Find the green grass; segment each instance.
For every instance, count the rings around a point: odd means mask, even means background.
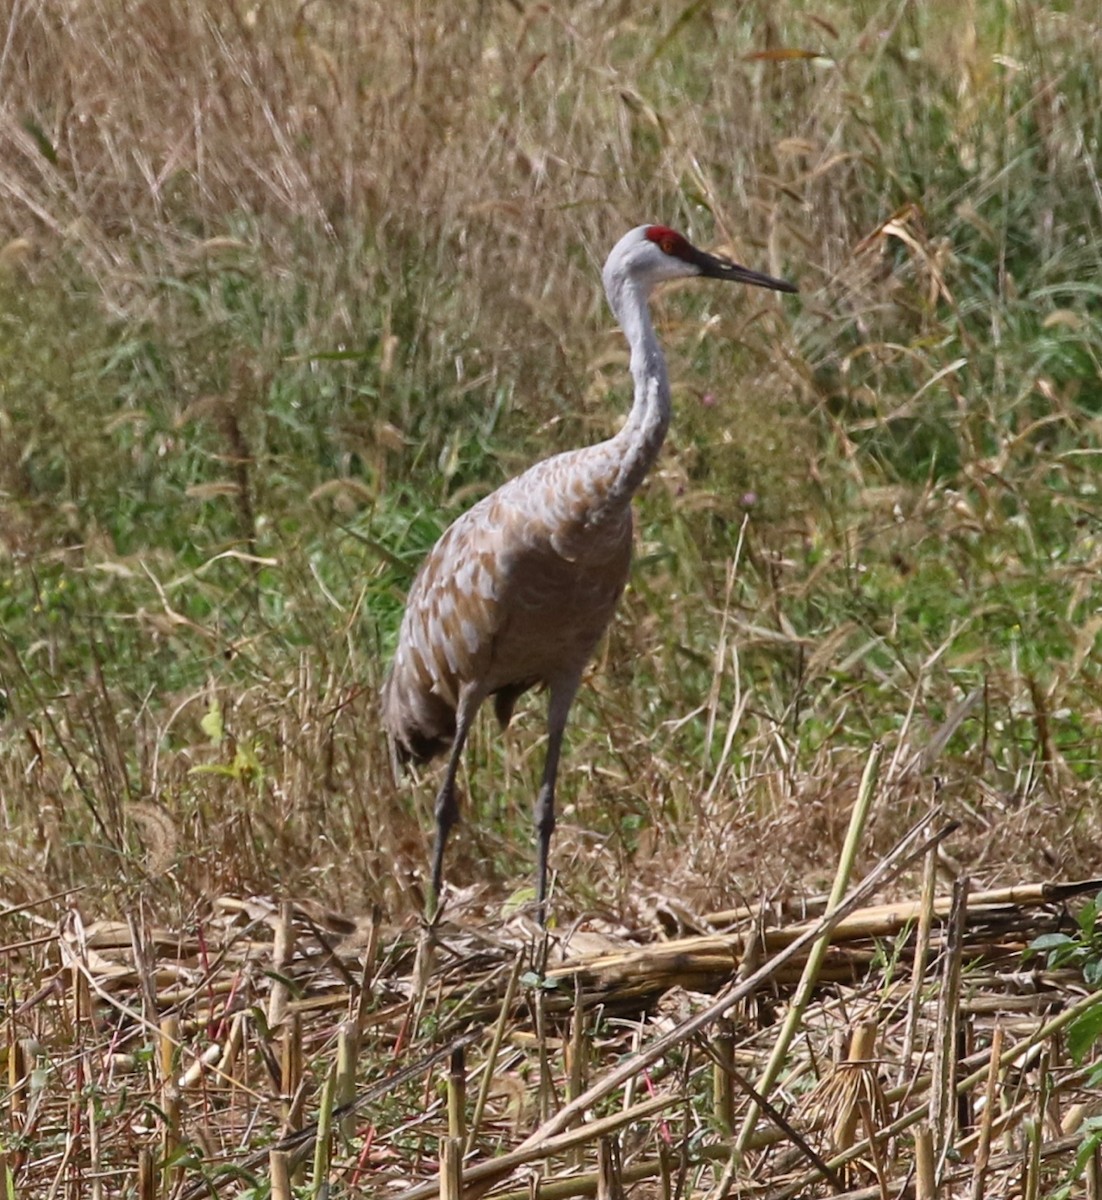
[[[1092,870],[1102,688],[1097,667],[1102,373],[1099,33],[1085,0],[1044,11],[982,2],[971,16],[931,7],[786,4],[769,16],[715,5],[661,5],[652,19],[472,8],[453,21],[371,9],[360,15],[266,4],[251,24],[202,6],[135,23],[127,6],[84,5],[57,28],[30,14],[20,20],[3,125],[4,260],[0,299],[0,661],[4,866],[16,900],[89,883],[109,910],[147,893],[169,908],[220,890],[277,887],[412,912],[430,822],[431,782],[394,787],[372,705],[414,569],[450,517],[536,457],[611,434],[629,400],[623,349],[599,294],[599,262],[627,225],[658,218],[800,283],[800,298],[779,302],[702,287],[668,290],[657,303],[679,410],[661,464],[639,498],[639,556],[630,589],[571,728],[557,854],[565,913],[597,903],[632,911],[649,888],[705,889],[714,899],[826,877],[869,742],[885,739],[896,767],[870,853],[935,794],[966,822],[955,852],[985,878]],[[542,761],[537,700],[503,744],[488,722],[473,737],[467,781],[479,814],[459,834],[452,875],[501,897],[525,881],[530,809]],[[159,851],[132,806],[153,804],[172,828],[166,869],[148,870]],[[971,692],[980,697],[951,729],[944,724]],[[173,80],[164,73],[160,43],[175,45]],[[132,63],[123,103],[116,61]],[[74,106],[57,109],[58,77]]]

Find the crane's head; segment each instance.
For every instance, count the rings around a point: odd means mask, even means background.
[[[610,292],[629,278],[648,289],[662,280],[699,276],[729,280],[789,293],[797,291],[793,284],[749,269],[727,259],[700,250],[674,230],[662,225],[642,225],[630,231],[613,248],[604,267],[605,283]]]

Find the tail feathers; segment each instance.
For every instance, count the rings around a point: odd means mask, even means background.
[[[383,724],[390,738],[398,763],[423,765],[446,751],[453,741],[456,729],[456,715],[454,709],[436,694],[419,689],[403,689],[396,677],[390,676],[384,686],[382,697]],[[515,705],[520,696],[536,684],[539,680],[525,680],[500,688],[494,695],[494,712],[502,730],[509,725]]]
[[[441,697],[420,689],[403,687],[400,679],[392,673],[385,682],[382,693],[382,719],[399,763],[425,764],[448,748],[454,737],[455,729],[455,712]]]
[[[403,765],[409,764],[424,765],[445,751],[452,742],[452,736],[426,734],[416,729],[407,729],[394,736],[395,748],[399,763]]]

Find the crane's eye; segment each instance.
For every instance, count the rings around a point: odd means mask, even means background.
[[[684,258],[688,244],[682,236],[674,230],[664,226],[655,225],[649,227],[646,231],[647,238],[659,247],[662,252],[674,258]]]

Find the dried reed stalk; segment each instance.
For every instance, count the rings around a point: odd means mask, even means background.
[[[733,1026],[727,1018],[721,1018],[718,1022],[714,1039],[714,1049],[716,1061],[713,1065],[713,1116],[719,1129],[726,1134],[733,1133],[734,1117],[734,1098],[733,1075],[726,1065],[734,1061],[734,1043]]]
[[[597,1144],[597,1185],[596,1192],[597,1200],[623,1200],[624,1193],[622,1177],[619,1139],[614,1135],[607,1135],[600,1138]]]
[[[768,1061],[755,1086],[757,1091],[767,1095],[777,1078],[810,1000],[830,941],[829,931],[825,929],[812,943],[800,983],[792,1000]],[[879,766],[883,751],[882,744],[876,743],[870,752],[859,786],[848,829],[828,902],[828,910],[836,909],[843,899],[848,888],[864,829],[875,797]],[[746,1150],[760,1110],[755,1101],[750,1102],[732,1153],[732,1164],[736,1171]]]
[[[959,1020],[960,985],[964,947],[964,930],[969,882],[965,877],[954,881],[947,942],[943,959],[933,1066],[933,1085],[930,1090],[930,1124],[935,1137],[939,1175],[955,1140],[957,1091],[956,1084]]]
[[[164,1164],[164,1185],[167,1190],[178,1176],[178,1169],[172,1165],[179,1142],[180,1128],[180,1096],[175,1077],[177,1057],[180,1046],[180,1021],[177,1014],[168,1014],[160,1023],[159,1053],[161,1088],[161,1109],[163,1116],[162,1157]]]
[[[295,940],[292,902],[281,901],[272,954],[273,981],[269,996],[267,1023],[270,1029],[277,1029],[284,1020],[290,995],[290,987],[283,975],[290,965],[294,952]]]
[[[911,974],[911,983],[904,1036],[897,1082],[902,1084],[910,1072],[926,980],[926,968],[930,952],[930,938],[936,903],[935,893],[937,874],[937,851],[934,847],[926,857],[924,864],[921,895]]]
[[[463,1193],[463,1141],[457,1137],[447,1137],[440,1140],[440,1161],[438,1175],[440,1200],[461,1200]]]
[[[1038,1028],[1021,1042],[1004,1050],[997,1062],[1000,1071],[1029,1057],[1034,1051],[1039,1050],[1058,1032],[1098,1001],[1092,992],[1069,1006]],[[934,1077],[930,1074],[917,1077],[909,1089],[917,1101],[914,1106],[902,1114],[880,1132],[880,1140],[886,1143],[919,1123],[929,1112],[928,1092]],[[991,1055],[989,1051],[983,1054],[983,1065],[956,1081],[957,1094],[970,1090],[986,1079],[991,1069]],[[789,1200],[817,1182],[817,1174],[805,1174],[773,1193],[772,1200]],[[863,1139],[847,1151],[829,1159],[829,1166],[836,1170],[870,1151],[869,1139]],[[1020,1162],[1022,1157],[1010,1155],[1013,1160]],[[889,1092],[887,1099],[899,1098]]]
[[[585,1010],[583,1000],[583,992],[580,981],[575,979],[574,1002],[568,1041],[566,1045],[567,1071],[566,1096],[567,1102],[572,1101],[583,1092],[585,1084],[588,1049],[585,1024]],[[580,1169],[584,1163],[584,1151],[579,1148],[573,1155],[573,1165]]]
[[[336,1064],[332,1064],[327,1073],[321,1090],[314,1150],[312,1189],[313,1196],[320,1199],[328,1194],[332,1133],[333,1128]]]
[[[929,1123],[923,1121],[916,1126],[914,1138],[915,1162],[915,1192],[916,1200],[936,1200],[938,1193],[936,1170],[935,1148],[933,1131]]]
[[[156,1167],[156,1161],[152,1150],[144,1146],[139,1152],[137,1175],[138,1200],[156,1200],[158,1188],[158,1173]]]
[[[986,1183],[987,1168],[990,1157],[990,1147],[999,1082],[999,1063],[1002,1055],[1003,1027],[997,1023],[993,1031],[990,1052],[990,1064],[985,1087],[984,1104],[974,1162],[971,1195],[973,1200],[984,1200]]]
[[[494,1028],[465,1146],[465,1153],[469,1154],[473,1148],[482,1120],[507,1027],[508,1017],[511,1011],[524,964],[523,957],[517,956],[507,981],[504,998]]]
[[[271,1192],[271,1200],[293,1200],[293,1194],[290,1164],[290,1157],[286,1151],[272,1149],[269,1154],[269,1165]]]
[[[473,1164],[467,1173],[467,1199],[472,1200],[509,1175],[515,1168],[573,1145],[570,1135],[562,1133],[586,1111],[602,1102],[645,1069],[655,1064],[672,1050],[691,1039],[770,979],[778,966],[790,960],[829,932],[838,921],[861,905],[883,881],[904,868],[951,832],[955,825],[947,824],[928,832],[942,817],[938,811],[925,815],[849,896],[829,911],[754,974],[723,990],[716,1000],[612,1070],[539,1127],[513,1151],[484,1163]],[[436,1188],[431,1182],[417,1185],[400,1194],[399,1200],[426,1200]],[[658,1108],[671,1101],[660,1097]],[[596,1133],[593,1121],[586,1128]]]
[[[354,1020],[344,1020],[340,1025],[338,1032],[337,1059],[334,1102],[339,1109],[346,1109],[355,1097],[356,1074],[360,1045],[360,1031]],[[340,1133],[345,1142],[350,1142],[355,1132],[355,1115],[347,1110],[340,1120]]]
[[[458,1046],[453,1050],[450,1058],[447,1085],[448,1137],[464,1141],[467,1135],[466,1122],[466,1072],[464,1047]]]

